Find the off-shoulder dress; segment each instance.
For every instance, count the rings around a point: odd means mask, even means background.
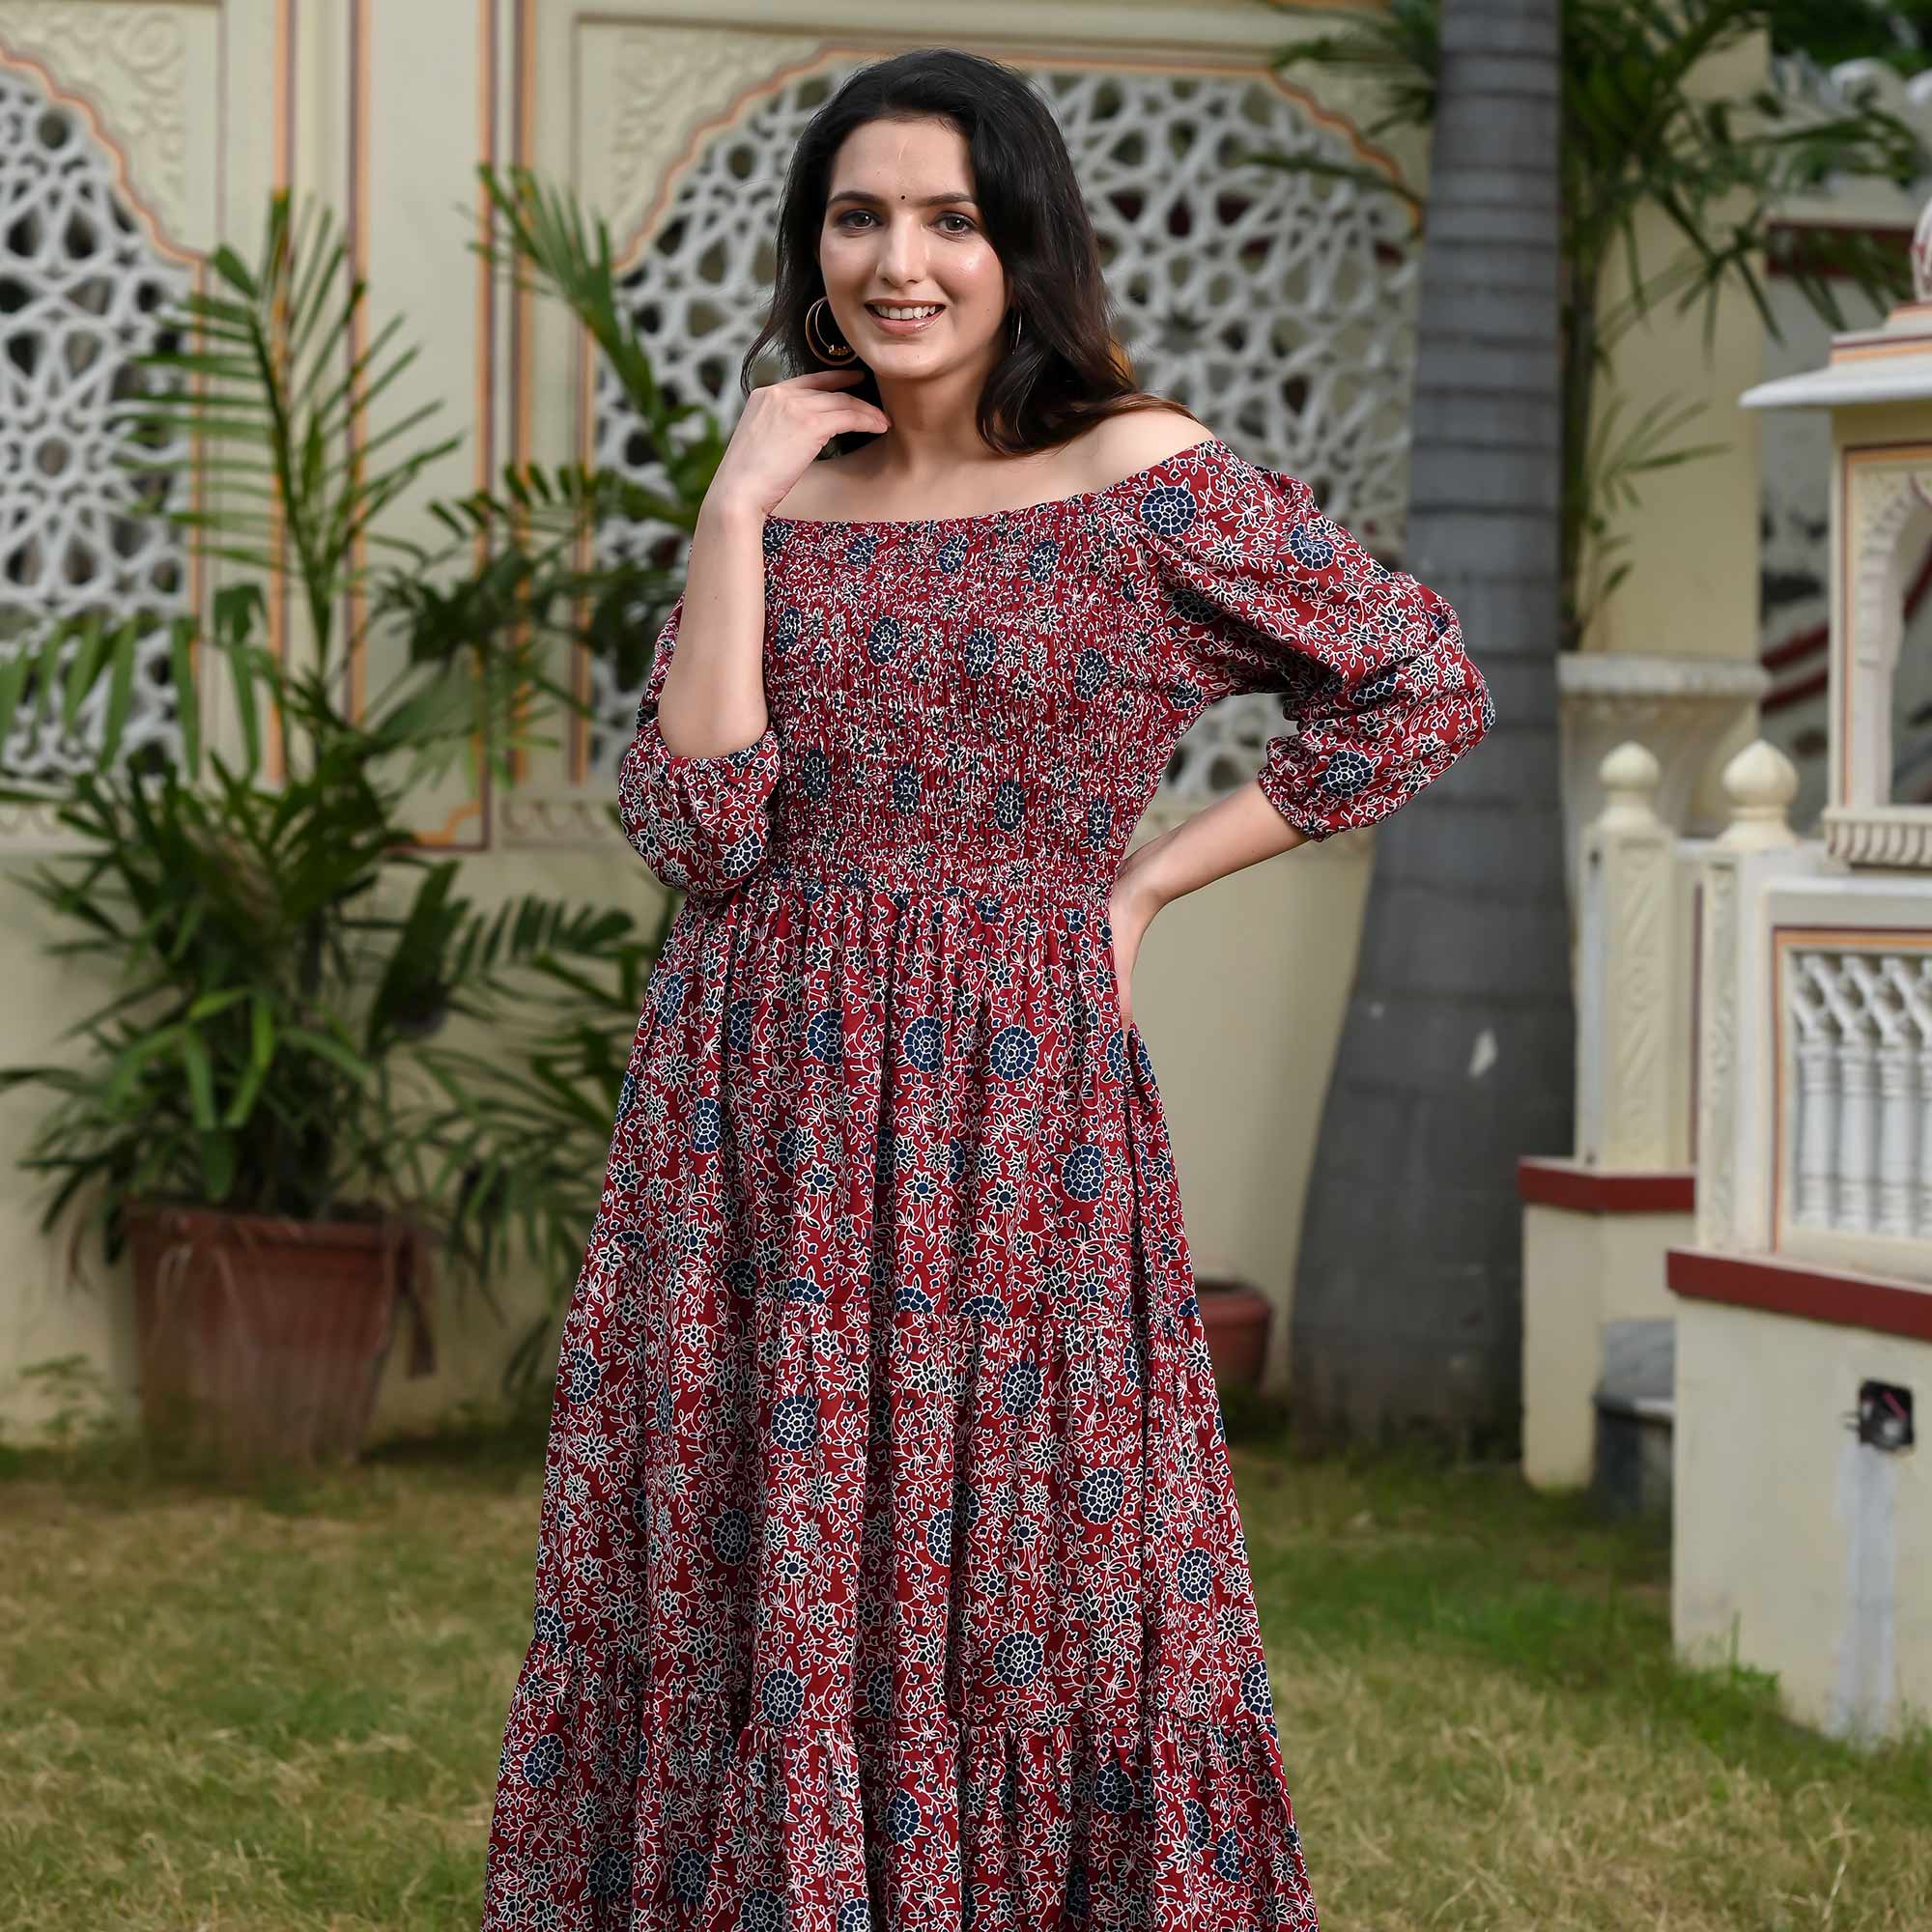
[[[1259,784],[1285,819],[1314,839],[1377,821],[1442,773],[1491,728],[1493,707],[1449,604],[1319,512],[1307,486],[1209,438],[1106,487],[1016,509],[924,520],[766,523],[765,732],[721,755],[670,753],[655,719],[684,604],[667,617],[618,784],[622,823],[651,871],[684,894],[632,1044],[600,1202],[563,1329],[541,1507],[533,1630],[506,1721],[487,1862],[485,1932],[1064,1932],[1076,1925],[1194,1932],[1316,1927],[1160,1096],[1139,1025],[1122,1026],[1107,907],[1116,867],[1181,734],[1209,702],[1236,692],[1278,694],[1288,726],[1267,745]]]

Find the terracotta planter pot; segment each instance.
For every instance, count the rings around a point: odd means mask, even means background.
[[[1259,1386],[1273,1310],[1270,1301],[1250,1284],[1229,1278],[1197,1279],[1196,1292],[1217,1383],[1222,1387],[1253,1387]]]
[[[427,1231],[406,1219],[315,1222],[155,1204],[128,1206],[125,1215],[133,1265],[142,1422],[153,1437],[194,1442],[237,1463],[251,1458],[307,1463],[353,1459],[361,1447],[398,1316],[407,1305],[414,1322],[411,1374],[428,1373],[435,1361],[427,1320]]]

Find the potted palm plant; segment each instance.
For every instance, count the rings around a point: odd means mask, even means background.
[[[325,212],[297,220],[275,195],[257,263],[219,250],[213,293],[188,297],[175,346],[136,358],[159,375],[131,412],[125,459],[187,442],[211,509],[174,513],[196,546],[225,566],[208,627],[176,618],[169,638],[180,755],[127,754],[120,741],[145,621],[74,617],[0,665],[0,720],[32,705],[72,729],[85,698],[106,688],[88,766],[57,786],[0,779],[0,799],[51,806],[71,847],[23,881],[71,933],[54,951],[112,975],[112,996],[79,1023],[80,1060],[0,1068],[0,1089],[34,1083],[55,1096],[24,1161],[55,1180],[43,1227],[78,1212],[74,1240],[99,1226],[108,1260],[132,1252],[143,1421],[244,1455],[344,1457],[361,1441],[392,1334],[408,1321],[413,1373],[432,1365],[431,1265],[438,1253],[487,1281],[490,1264],[519,1223],[531,1254],[567,1257],[594,1201],[596,1170],[516,1158],[566,1122],[582,1139],[622,1077],[608,1029],[635,1025],[642,970],[656,943],[622,911],[531,898],[484,909],[457,892],[459,862],[415,847],[404,808],[414,786],[469,755],[506,781],[550,709],[578,701],[544,668],[554,638],[668,601],[662,572],[620,560],[593,582],[582,570],[582,533],[622,490],[581,474],[508,476],[509,501],[478,497],[440,513],[470,556],[469,575],[437,588],[423,550],[384,537],[380,517],[453,441],[422,435],[431,404],[371,432],[366,413],[412,359],[387,326],[348,354],[363,296]],[[528,975],[546,980],[545,1024],[489,1064],[430,1043],[454,1016],[486,1022],[526,1007]],[[230,750],[211,745],[198,711],[196,647],[225,673],[235,723]],[[401,668],[356,706],[344,702],[344,666],[379,633]],[[270,648],[270,589],[286,587],[306,625],[301,644]]]

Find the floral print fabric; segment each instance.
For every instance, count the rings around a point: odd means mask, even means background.
[[[485,1932],[1030,1932],[1106,1924],[1191,1932],[1318,1924],[1291,1801],[1167,1130],[1146,1039],[1122,1023],[1107,908],[1119,860],[1182,730],[1218,696],[1275,691],[1298,726],[1270,743],[1261,783],[1283,816],[1314,838],[1384,816],[1478,742],[1493,714],[1450,606],[1318,514],[1305,486],[1209,439],[1102,490],[978,517],[766,525],[766,732],[718,756],[671,754],[655,725],[683,604],[668,617],[618,787],[624,829],[650,868],[687,895],[651,977],[614,1125],[603,1195],[564,1325],[540,1522],[534,1627],[507,1716],[486,1876]]]

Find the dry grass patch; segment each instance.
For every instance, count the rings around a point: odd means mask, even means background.
[[[527,1438],[393,1454],[347,1476],[267,1494],[218,1493],[101,1470],[0,1482],[0,1929],[63,1932],[473,1932],[500,1722],[528,1626],[541,1447]],[[1249,1448],[1236,1454],[1242,1505],[1273,1663],[1279,1725],[1326,1932],[1923,1932],[1932,1925],[1932,1747],[1922,1742],[1867,1759],[1783,1723],[1761,1679],[1677,1670],[1668,1655],[1664,1550],[1655,1534],[1605,1531],[1577,1505],[1530,1496],[1512,1470],[1435,1471],[1402,1463],[1299,1464]]]

